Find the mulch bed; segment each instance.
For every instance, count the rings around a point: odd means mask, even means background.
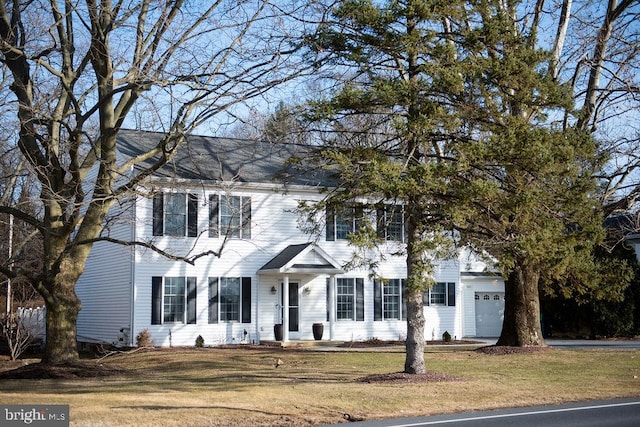
[[[28,364],[12,369],[0,372],[0,380],[7,379],[76,379],[105,377],[117,375],[124,373],[124,370],[116,368],[108,368],[94,362],[79,362],[79,363],[60,365],[50,365],[39,363]]]
[[[474,351],[489,355],[501,355],[520,354],[524,354],[540,352],[545,351],[549,349],[549,347],[543,346],[530,346],[524,347],[502,346],[485,346]]]
[[[371,375],[357,379],[358,382],[369,383],[403,384],[409,384],[433,382],[465,381],[462,377],[457,377],[441,373],[428,371],[424,374],[412,374],[401,372]]]

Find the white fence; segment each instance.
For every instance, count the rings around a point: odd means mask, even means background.
[[[46,334],[46,307],[42,306],[43,307],[29,308],[17,307],[17,314],[21,321],[24,327],[30,331],[30,335],[36,339],[44,341]]]

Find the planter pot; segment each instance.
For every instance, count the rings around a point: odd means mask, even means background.
[[[283,324],[275,324],[274,327],[274,332],[275,340],[278,341],[282,341],[283,339]]]
[[[313,335],[315,340],[321,340],[323,335],[324,326],[323,323],[315,323],[312,325]]]

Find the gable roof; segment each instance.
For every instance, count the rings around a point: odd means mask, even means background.
[[[159,177],[214,181],[268,183],[281,183],[316,186],[329,186],[331,181],[329,172],[316,168],[299,168],[286,164],[292,159],[307,159],[314,149],[310,146],[287,143],[277,144],[256,140],[187,135],[185,144],[178,149],[170,161],[152,176]],[[130,159],[155,147],[164,135],[163,133],[120,129],[117,138],[118,152],[126,159]],[[153,164],[156,159],[150,159],[142,163],[139,167],[147,167]]]
[[[290,245],[284,249],[261,268],[258,273],[262,274],[277,273],[277,274],[288,273],[341,274],[343,271],[337,262],[324,251],[313,243],[309,242],[304,244]]]

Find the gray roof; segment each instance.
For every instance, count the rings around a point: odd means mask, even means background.
[[[300,167],[301,162],[295,161],[296,167],[286,163],[292,159],[307,160],[312,152],[313,147],[288,143],[276,144],[254,140],[188,135],[186,144],[180,147],[169,163],[152,175],[158,177],[174,177],[198,180],[226,181],[262,183],[283,183],[316,186],[330,186],[330,174],[320,168]],[[155,147],[164,135],[160,133],[122,129],[118,131],[117,142],[119,153],[126,158],[131,158],[141,154]],[[147,167],[154,163],[155,159],[150,159],[137,167]]]
[[[266,264],[259,270],[263,270],[280,269],[292,260],[311,244],[313,244],[310,241],[309,243],[293,245],[288,246]]]

